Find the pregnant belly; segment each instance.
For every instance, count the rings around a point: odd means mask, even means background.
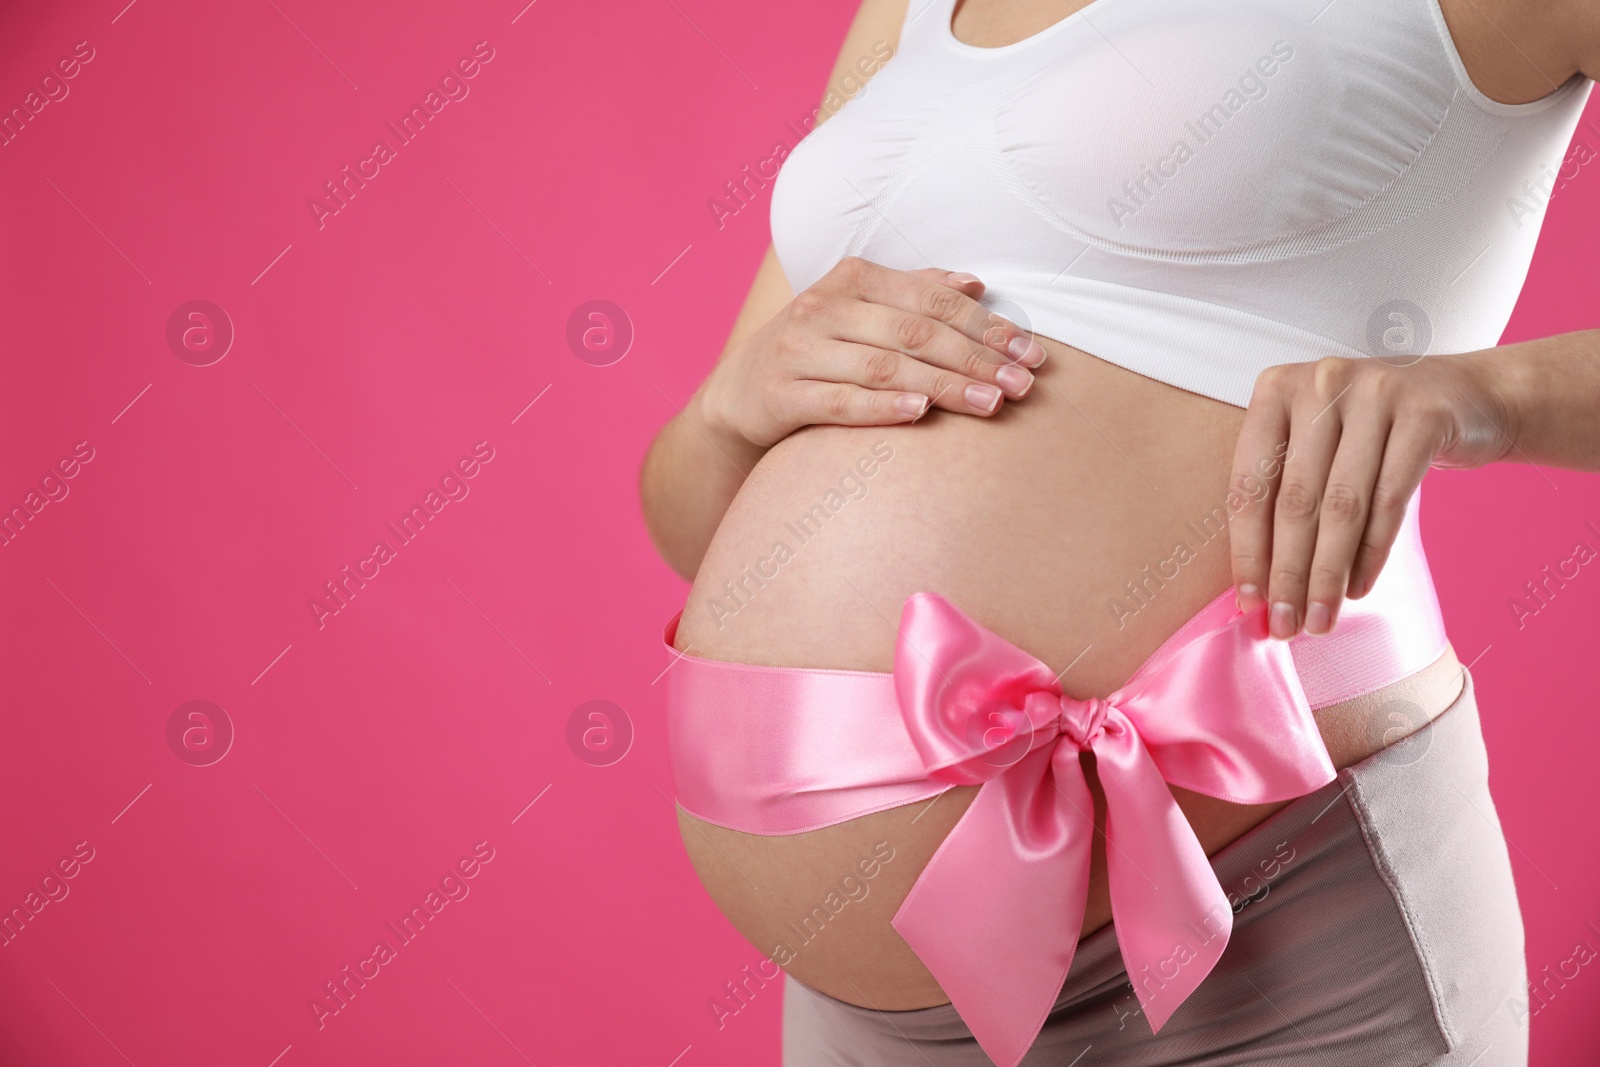
[[[915,425],[886,428],[810,427],[777,444],[758,465],[729,509],[698,572],[677,633],[676,647],[703,658],[767,665],[891,671],[901,605],[915,591],[936,590],[985,626],[1060,671],[1067,693],[1103,697],[1119,687],[1168,636],[1231,583],[1226,530],[1220,522],[1242,410],[1150,380],[1042,338],[1050,354],[1029,397],[987,420],[934,412]],[[944,993],[888,923],[917,876],[977,792],[962,786],[920,805],[892,809],[805,834],[769,838],[728,830],[679,814],[686,849],[709,893],[739,931],[800,981],[839,999],[890,1011],[946,1003]],[[1250,807],[1172,790],[1208,852],[1215,852],[1282,805]],[[1318,713],[1335,764],[1346,765],[1371,753],[1359,714],[1391,695],[1384,691]],[[1097,834],[1085,934],[1110,921],[1102,836]],[[1434,715],[1455,699],[1446,670],[1429,669],[1440,677],[1427,689],[1410,680],[1406,695]]]

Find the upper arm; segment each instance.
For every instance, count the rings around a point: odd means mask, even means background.
[[[1592,78],[1600,74],[1600,7],[1591,0],[1439,0],[1447,27],[1473,85],[1491,99],[1510,104],[1531,102],[1551,93],[1578,71]]]
[[[1600,7],[1591,0],[1566,0],[1561,6],[1567,13],[1571,29],[1569,34],[1577,53],[1574,58],[1574,66],[1591,80],[1600,80]]]
[[[859,63],[865,59],[879,65],[885,43],[891,50],[898,47],[900,29],[905,19],[909,0],[863,0],[848,30],[835,61],[823,97],[824,105],[816,118],[819,125],[834,111],[827,104],[829,94],[851,95],[839,87],[848,85],[847,78],[861,79]],[[795,297],[773,249],[769,244],[724,348],[723,355],[768,322]],[[928,0],[916,0],[920,5]]]

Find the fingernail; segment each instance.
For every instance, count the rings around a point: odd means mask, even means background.
[[[1305,632],[1312,635],[1319,635],[1326,634],[1331,629],[1332,615],[1328,606],[1320,602],[1313,602],[1308,605],[1305,628]]]
[[[967,284],[977,282],[981,282],[979,278],[971,273],[961,272],[947,274],[947,279],[951,282],[957,284]]]
[[[1296,613],[1294,607],[1286,602],[1279,602],[1272,605],[1270,613],[1270,633],[1274,638],[1285,639],[1293,637],[1296,631]]]
[[[914,418],[920,417],[926,410],[930,401],[928,397],[920,394],[901,394],[895,401],[897,409],[904,415]]]
[[[1265,599],[1257,587],[1250,583],[1240,583],[1236,590],[1238,605],[1241,611],[1247,614],[1255,610],[1265,603]]]
[[[965,388],[964,396],[968,403],[974,407],[987,413],[992,411],[999,405],[1002,395],[1001,390],[992,385],[984,384],[972,384]]]
[[[1044,362],[1047,354],[1044,348],[1034,340],[1025,336],[1019,335],[1012,338],[1007,345],[1007,351],[1010,356],[1023,366],[1031,368],[1036,367]]]
[[[1033,375],[1019,367],[1013,366],[1000,367],[996,372],[996,378],[1004,390],[1014,398],[1020,398],[1026,395],[1033,385],[1034,379]]]

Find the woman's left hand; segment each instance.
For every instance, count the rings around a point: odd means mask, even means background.
[[[1470,355],[1425,357],[1404,366],[1373,358],[1333,358],[1270,367],[1259,375],[1239,436],[1229,488],[1232,571],[1241,609],[1247,612],[1269,602],[1270,631],[1277,638],[1330,632],[1345,598],[1359,599],[1371,590],[1396,538],[1410,500],[1429,467],[1472,468],[1501,459],[1516,439],[1510,411],[1492,389],[1492,363]],[[1235,508],[1236,494],[1251,502]]]

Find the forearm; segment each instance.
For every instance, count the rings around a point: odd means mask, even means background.
[[[1585,330],[1499,347],[1461,357],[1485,385],[1488,393],[1498,399],[1501,411],[1489,413],[1507,439],[1504,460],[1576,470],[1600,471],[1600,330]]]
[[[704,417],[698,391],[678,414],[661,429],[647,454],[641,469],[640,492],[645,521],[655,547],[664,560],[681,576],[691,581],[722,518],[748,474],[765,451],[732,433],[720,431]]]

